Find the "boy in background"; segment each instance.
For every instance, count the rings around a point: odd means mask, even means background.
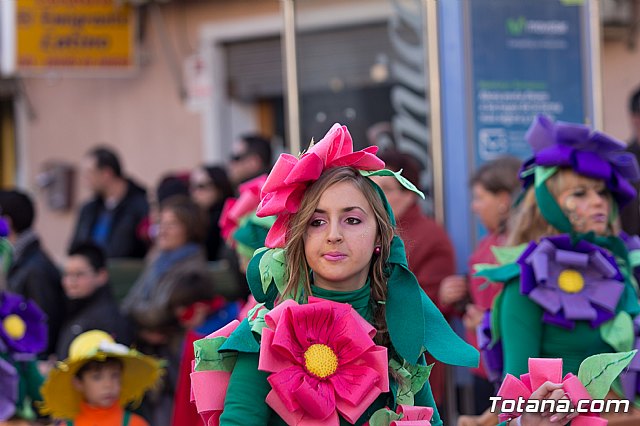
[[[55,367],[50,373],[41,389],[44,402],[41,410],[42,414],[49,414],[56,419],[66,419],[69,426],[148,426],[147,422],[141,417],[130,412],[124,408],[127,404],[141,400],[143,394],[157,382],[161,372],[159,361],[115,342],[111,336],[101,330],[91,330],[77,336],[70,345],[69,357]]]
[[[131,344],[131,334],[127,321],[121,314],[109,282],[109,277],[106,267],[106,256],[103,250],[95,243],[87,242],[71,248],[64,266],[62,285],[68,300],[62,326],[56,346],[56,355],[59,360],[66,358],[71,341],[83,332],[90,330],[102,330],[111,335],[120,342],[126,345]]]

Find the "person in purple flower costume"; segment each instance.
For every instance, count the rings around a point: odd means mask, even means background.
[[[638,241],[620,233],[617,211],[637,195],[632,183],[640,179],[638,165],[633,155],[625,152],[623,143],[581,124],[554,122],[544,116],[537,116],[525,136],[535,154],[523,166],[520,175],[525,189],[511,226],[507,249],[501,249],[502,266],[482,270],[479,275],[504,284],[503,290],[493,303],[491,328],[493,344],[502,347],[505,374],[509,373],[517,377],[527,372],[529,358],[562,358],[564,373],[577,374],[581,363],[591,355],[632,351],[634,343],[634,320],[640,312],[633,270],[640,262]],[[638,379],[636,374],[631,377],[622,376],[622,382]],[[614,383],[613,389],[620,389],[620,383]]]
[[[17,422],[34,420],[37,416],[32,404],[41,400],[39,389],[44,380],[36,365],[36,355],[43,350],[47,343],[46,316],[34,302],[26,299],[19,295],[2,291],[0,295],[0,425],[9,424],[19,424]]]

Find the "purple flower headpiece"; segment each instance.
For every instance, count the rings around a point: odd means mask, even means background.
[[[536,166],[553,167],[571,167],[576,173],[592,178],[604,180],[619,206],[623,206],[636,196],[636,191],[630,182],[640,180],[640,173],[636,159],[634,155],[624,151],[625,147],[624,143],[603,133],[593,130],[586,125],[562,122],[553,123],[548,117],[539,114],[534,120],[525,136],[534,151],[534,156],[523,165],[523,172]],[[533,183],[534,178],[533,174],[524,173],[523,181],[525,188]]]
[[[567,234],[542,239],[539,244],[532,241],[517,261],[521,269],[521,292],[545,310],[543,320],[548,323],[571,329],[575,326],[575,321],[588,320],[593,328],[614,317],[616,308],[624,289],[624,279],[612,256],[599,247],[581,239],[574,245]]]

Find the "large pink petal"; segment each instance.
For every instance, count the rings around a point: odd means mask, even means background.
[[[387,348],[382,346],[375,346],[362,355],[359,361],[364,365],[366,365],[377,371],[380,376],[380,382],[376,385],[384,392],[389,392],[388,359]]]
[[[373,153],[364,150],[358,151],[340,158],[334,160],[327,166],[333,167],[350,166],[362,170],[378,170],[384,168],[385,163]],[[377,147],[369,147],[371,148],[375,148],[374,151],[377,151]]]
[[[304,364],[304,354],[309,346],[309,342],[305,339],[300,340],[294,330],[296,325],[292,319],[292,309],[285,309],[279,322],[275,329],[272,343],[270,344],[274,347],[272,349],[300,365]],[[299,309],[299,306],[295,306],[296,310]]]
[[[293,329],[299,342],[307,342],[308,345],[317,343],[329,345],[334,351],[335,337],[350,332],[346,329],[345,322],[342,320],[347,317],[351,308],[349,305],[332,302],[321,303],[306,304],[296,308],[294,313],[293,322]]]
[[[333,387],[327,381],[317,381],[313,380],[309,377],[305,377],[299,387],[293,391],[294,396],[305,412],[312,418],[323,420],[329,418],[336,410],[336,401]]]
[[[288,410],[293,411],[300,408],[299,404],[293,396],[294,390],[298,389],[304,380],[307,373],[299,366],[293,366],[279,372],[269,375],[268,380],[272,388]]]
[[[347,400],[341,398],[337,400],[336,404],[338,412],[348,421],[353,424],[361,417],[368,407],[370,407],[379,395],[379,388],[375,387],[363,397],[361,403],[357,405],[350,404]]]
[[[317,180],[321,174],[324,167],[322,159],[314,153],[309,153],[300,158],[298,163],[291,171],[284,181],[286,185],[291,185],[305,183]]]
[[[342,317],[339,322],[337,320],[333,327],[331,337],[332,346],[337,354],[341,365],[351,362],[376,345],[368,334],[362,327],[359,316],[353,309],[349,309],[348,314]]]
[[[190,373],[191,381],[191,387],[197,412],[200,414],[205,424],[218,424],[215,422],[223,411],[225,398],[231,373],[220,371],[199,371]],[[210,385],[215,382],[215,386]],[[213,422],[210,421],[213,417]]]
[[[261,197],[268,193],[278,190],[284,186],[284,181],[298,161],[296,157],[290,154],[282,153],[279,157],[268,176],[262,188]]]
[[[258,369],[263,371],[272,372],[277,372],[283,370],[292,366],[300,364],[299,360],[295,359],[293,355],[288,351],[276,350],[272,345],[274,332],[266,327],[263,331],[260,349]]]
[[[287,299],[282,302],[273,308],[272,310],[265,314],[265,322],[267,326],[273,330],[275,330],[281,319],[283,315],[290,307],[299,305],[297,302],[291,299]]]
[[[367,394],[371,393],[375,393],[374,399],[381,393],[381,389],[375,385],[381,381],[380,373],[372,368],[364,365],[347,365],[339,368],[337,372],[328,379],[332,384],[338,399],[344,399],[352,405],[359,405]]]
[[[264,195],[257,208],[256,215],[260,217],[265,217],[280,214],[295,206],[293,204],[296,200],[291,200],[290,197],[299,198],[299,188],[295,185],[289,185],[291,186],[284,187],[276,191],[270,192]],[[297,206],[299,207],[299,202]]]
[[[265,240],[265,246],[271,248],[284,248],[286,244],[286,233],[288,222],[291,216],[287,214],[280,214],[270,229]]]
[[[335,123],[320,141],[314,144],[307,152],[309,154],[314,154],[321,158],[325,165],[331,160],[335,158],[353,152],[352,139],[345,126],[341,126],[339,123]]]

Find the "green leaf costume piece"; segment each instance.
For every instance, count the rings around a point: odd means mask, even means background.
[[[637,350],[617,353],[607,353],[594,355],[586,359],[581,363],[578,374],[578,377],[585,387],[593,399],[603,399],[608,393],[612,383],[630,362],[636,354]]]

